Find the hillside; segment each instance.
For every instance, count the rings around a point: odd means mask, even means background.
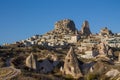
[[[27,39],[19,41],[14,42],[16,43],[9,44],[5,44],[1,46],[0,47],[0,75],[0,79],[4,79],[5,77],[12,80],[64,80],[72,80],[76,79],[83,80],[108,80],[108,79],[112,80],[117,79],[119,80],[120,74],[120,36],[119,34],[115,34],[110,30],[106,27],[100,30],[100,33],[94,34],[90,31],[90,26],[88,21],[86,20],[84,21],[82,27],[81,25],[81,30],[78,30],[75,25],[74,21],[69,19],[65,19],[63,20],[57,21],[54,26],[55,26],[53,30],[45,33],[46,34],[40,35],[35,35]],[[15,71],[12,74],[11,70]],[[7,74],[8,71],[11,74]],[[12,69],[11,68],[12,65]]]

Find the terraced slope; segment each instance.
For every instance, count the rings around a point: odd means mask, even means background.
[[[7,80],[12,78],[20,74],[22,72],[18,69],[16,69],[12,67],[3,67],[5,68],[0,68],[0,80]]]

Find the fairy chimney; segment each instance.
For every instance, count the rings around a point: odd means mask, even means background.
[[[72,77],[77,79],[83,76],[79,67],[79,64],[76,56],[72,47],[71,47],[68,53],[67,52],[67,57],[66,55],[64,63],[63,72],[64,74],[69,75],[67,74],[74,76]]]
[[[91,33],[89,26],[89,22],[85,20],[82,25],[81,31],[80,31],[82,35],[87,36],[89,36]]]
[[[31,69],[32,69],[36,70],[37,68],[37,58],[35,57],[36,56],[31,53],[26,59],[26,66],[30,68]]]

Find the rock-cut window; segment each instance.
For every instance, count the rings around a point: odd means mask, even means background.
[[[68,62],[70,62],[70,59],[68,59]]]

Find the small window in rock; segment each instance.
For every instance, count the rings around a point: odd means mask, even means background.
[[[41,70],[45,69],[43,68],[45,67],[41,67]]]
[[[71,68],[69,66],[69,70],[71,73]]]
[[[68,59],[68,62],[70,62],[70,59]]]

